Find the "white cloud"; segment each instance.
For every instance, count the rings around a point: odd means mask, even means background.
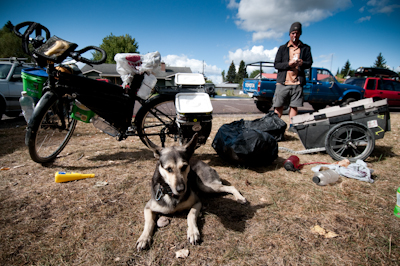
[[[283,34],[288,32],[291,24],[296,21],[300,21],[304,27],[333,15],[337,11],[346,8],[351,5],[351,0],[339,0],[335,1],[327,0],[306,0],[302,1],[294,0],[242,0],[238,3],[230,0],[228,7],[237,7],[238,10],[236,23],[238,27],[246,31],[253,32],[253,41],[265,39],[279,39]]]
[[[370,21],[371,17],[372,16],[365,16],[367,17],[363,17],[357,20],[357,23],[361,23],[365,21]]]
[[[227,7],[231,9],[235,9],[238,8],[239,4],[234,0],[229,0],[229,2],[227,6]]]
[[[239,65],[241,60],[242,60],[247,63],[253,62],[256,61],[274,61],[276,53],[277,53],[278,47],[276,47],[271,50],[266,50],[265,51],[264,46],[260,45],[261,46],[254,46],[250,49],[245,50],[239,49],[233,52],[229,51],[229,60],[225,63],[231,63],[231,61],[234,61],[235,65]]]
[[[381,0],[379,1],[375,0],[371,0],[367,2],[367,5],[371,7],[371,8],[369,11],[372,13],[380,13],[389,14],[395,11],[395,9],[399,9],[400,7],[400,5],[398,4],[392,4],[391,1],[387,0]]]
[[[233,61],[236,67],[237,70],[242,59],[246,64],[259,61],[266,61],[273,62],[275,59],[276,54],[278,49],[278,47],[273,48],[272,50],[267,50],[263,48],[265,47],[261,45],[259,46],[254,46],[250,49],[245,50],[239,49],[233,52],[229,52],[228,60],[226,62],[227,64],[231,64],[232,60]],[[272,68],[265,71],[269,72],[271,73],[276,69]],[[249,68],[248,70],[247,68],[248,73],[251,73],[254,69]]]
[[[162,59],[167,65],[178,67],[190,67],[192,72],[195,73],[203,73],[203,69],[204,69],[204,73],[207,78],[211,80],[215,83],[220,83],[222,82],[221,69],[214,65],[209,65],[201,60],[193,59],[188,58],[186,55],[166,55],[168,56],[163,56]]]

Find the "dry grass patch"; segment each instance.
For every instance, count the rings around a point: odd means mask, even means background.
[[[143,208],[150,196],[149,186],[155,163],[152,153],[135,136],[119,142],[88,125],[79,123],[73,138],[59,158],[52,164],[44,166],[31,162],[24,140],[24,127],[0,128],[0,167],[11,168],[0,172],[0,265],[400,265],[400,219],[393,215],[396,198],[396,190],[399,186],[399,144],[400,114],[392,113],[392,131],[387,133],[384,139],[376,141],[376,147],[371,157],[365,160],[374,171],[375,183],[371,184],[343,177],[334,185],[323,187],[316,186],[311,180],[312,176],[311,165],[305,166],[301,173],[288,172],[282,167],[283,161],[292,154],[279,151],[279,157],[272,165],[255,168],[231,166],[219,158],[211,146],[211,142],[220,126],[243,118],[239,116],[214,116],[212,134],[207,143],[196,151],[196,156],[208,163],[219,172],[222,179],[232,184],[249,200],[250,204],[245,206],[235,202],[231,195],[208,195],[203,201],[202,215],[199,219],[199,227],[203,242],[197,246],[191,246],[186,239],[186,213],[175,215],[167,227],[156,229],[150,250],[138,253],[135,244],[143,229]],[[54,183],[55,171],[71,171],[96,174],[95,178],[65,183]],[[301,163],[314,162],[334,162],[329,155],[322,153],[299,155]],[[297,151],[304,149],[296,134],[286,133],[287,140],[278,144]],[[314,233],[312,229],[315,224],[338,235],[332,238]],[[187,259],[175,259],[175,252],[183,248],[189,249],[190,253]],[[96,186],[97,181],[106,181],[108,186]],[[249,115],[244,117],[249,121],[258,117]]]

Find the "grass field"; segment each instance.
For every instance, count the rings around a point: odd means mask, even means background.
[[[202,243],[192,247],[186,240],[186,212],[173,216],[168,226],[155,230],[151,249],[141,252],[136,251],[135,243],[144,227],[143,209],[150,196],[149,186],[156,162],[151,153],[136,136],[119,142],[88,125],[79,123],[72,139],[58,159],[52,165],[42,166],[31,161],[24,140],[25,126],[0,129],[0,258],[0,265],[400,265],[400,219],[393,215],[396,199],[396,191],[400,184],[399,174],[400,164],[400,113],[391,113],[392,132],[387,132],[383,139],[377,140],[375,150],[366,161],[373,172],[373,184],[343,177],[333,185],[321,187],[312,182],[312,165],[306,165],[299,173],[286,171],[281,164],[292,154],[280,151],[276,160],[271,165],[253,168],[233,166],[219,158],[211,146],[212,141],[218,129],[224,124],[241,119],[252,120],[258,116],[215,116],[213,120],[213,130],[207,143],[195,151],[195,155],[217,170],[223,180],[235,186],[249,201],[249,205],[242,205],[234,201],[233,195],[212,195],[203,199],[202,213],[198,220]],[[54,174],[58,171],[71,171],[85,173],[94,173],[97,177],[66,183],[54,183]],[[324,152],[299,156],[301,163],[320,162],[334,163],[333,159]],[[297,135],[286,132],[286,141],[279,142],[279,146],[297,150],[304,149]],[[176,251],[188,248],[189,254],[186,259],[176,258]]]

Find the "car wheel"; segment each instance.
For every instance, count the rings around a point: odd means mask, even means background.
[[[5,114],[9,117],[15,118],[20,116],[21,112],[22,111],[11,111],[9,112],[8,112]]]
[[[316,103],[310,105],[313,107],[314,111],[317,111],[326,107],[326,104]]]
[[[344,100],[341,105],[343,108],[343,106],[347,106],[349,103],[357,101],[355,98],[348,98]]]
[[[257,109],[262,112],[264,113],[268,113],[271,107],[272,107],[272,103],[269,101],[257,101],[256,104]]]
[[[0,120],[2,120],[3,115],[5,111],[5,104],[3,103],[1,99],[0,100]]]

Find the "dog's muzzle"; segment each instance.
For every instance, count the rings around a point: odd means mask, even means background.
[[[179,194],[183,193],[184,191],[185,193],[185,184],[181,184],[177,185],[176,189]]]

